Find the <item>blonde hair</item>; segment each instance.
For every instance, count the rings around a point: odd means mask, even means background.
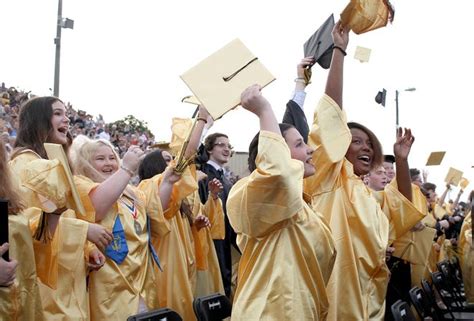
[[[108,141],[103,139],[92,140],[83,135],[79,135],[73,142],[71,154],[71,158],[73,162],[74,166],[74,174],[86,176],[95,182],[103,182],[106,178],[98,171],[93,167],[92,162],[94,156],[96,152],[100,147],[105,146],[109,147],[113,153],[115,157],[117,164],[117,169],[120,165],[120,159],[112,144]]]
[[[79,135],[73,142],[71,149],[71,159],[73,163],[73,170],[75,175],[80,175],[85,176],[98,183],[101,183],[107,179],[106,177],[93,167],[92,162],[94,155],[99,148],[105,146],[109,147],[114,155],[117,163],[117,168],[119,168],[121,164],[120,158],[113,145],[108,140],[102,139],[98,139],[92,140],[83,135]],[[124,191],[125,194],[138,202],[140,201],[136,196],[131,187],[128,184]]]

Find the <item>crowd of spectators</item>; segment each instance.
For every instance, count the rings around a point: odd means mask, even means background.
[[[120,156],[124,154],[130,145],[139,145],[144,151],[155,144],[153,135],[143,122],[130,115],[123,119],[110,123],[106,123],[102,115],[95,117],[84,110],[80,109],[75,109],[72,104],[68,102],[66,106],[71,125],[70,130],[74,138],[81,134],[93,139],[99,138],[109,140],[116,148]],[[10,153],[13,148],[18,127],[18,118],[20,106],[29,99],[35,97],[31,92],[26,92],[13,87],[7,87],[2,83],[0,89],[0,136]]]

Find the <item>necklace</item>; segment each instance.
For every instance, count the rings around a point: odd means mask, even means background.
[[[120,198],[121,203],[129,210],[134,220],[134,227],[135,231],[138,235],[142,233],[142,228],[139,222],[138,221],[138,211],[134,200],[124,195],[123,194]]]

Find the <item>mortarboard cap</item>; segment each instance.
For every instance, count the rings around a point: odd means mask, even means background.
[[[445,180],[446,183],[451,184],[457,187],[463,175],[463,172],[454,168],[450,167],[446,177]]]
[[[157,149],[169,151],[170,147],[170,142],[163,141],[159,141],[150,146],[150,148],[154,149],[159,148]]]
[[[396,249],[392,255],[395,257],[403,259],[413,264],[420,265],[425,265],[432,248],[433,240],[436,234],[436,230],[429,227],[427,227],[420,231],[410,233],[406,233],[394,241],[393,246]]]
[[[318,63],[322,68],[327,69],[329,68],[331,63],[332,57],[332,49],[334,44],[332,37],[332,31],[335,25],[333,13],[331,15],[320,27],[306,42],[304,45],[304,53],[305,57],[314,57],[316,63]]]
[[[465,179],[467,178],[462,177],[459,184],[462,190],[465,190],[469,184],[470,183],[469,180]]]
[[[250,50],[237,38],[190,69],[180,76],[196,97],[198,101],[202,103],[213,118],[217,119],[227,112],[240,104],[241,93],[247,88],[253,84],[257,84],[263,87],[272,82],[275,78]]]
[[[426,166],[431,166],[440,165],[446,153],[445,151],[439,151],[437,152],[432,152],[429,157],[427,161]]]
[[[384,155],[384,162],[395,163],[395,157],[392,155]]]
[[[380,104],[385,107],[386,99],[386,93],[387,93],[386,89],[382,89],[384,90],[378,92],[375,98],[375,101],[379,104]]]
[[[371,49],[363,47],[357,46],[355,51],[354,58],[358,60],[362,63],[363,62],[368,62],[370,58],[371,50]]]
[[[68,159],[61,144],[44,143],[44,147],[48,157],[50,160],[54,159],[58,159],[60,163],[61,163],[69,185],[71,189],[72,199],[68,199],[68,202],[74,204],[68,204],[68,208],[71,208],[81,215],[85,216],[86,212],[81,200],[79,193],[74,182],[72,172],[69,166]]]

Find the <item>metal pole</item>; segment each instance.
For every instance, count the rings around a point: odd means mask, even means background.
[[[54,89],[53,93],[55,97],[59,97],[59,89],[60,67],[60,54],[61,40],[62,18],[62,0],[58,0],[58,6],[57,29],[57,33],[56,37],[54,41],[56,47],[55,58],[55,62],[54,85]]]
[[[398,129],[399,125],[399,104],[398,100],[399,92],[400,91],[396,90],[396,95],[395,99],[396,103],[396,130]]]

